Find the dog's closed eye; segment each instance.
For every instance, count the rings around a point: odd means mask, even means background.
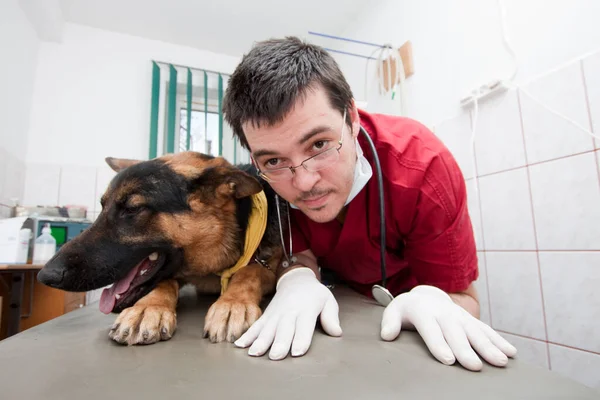
[[[123,216],[133,216],[138,214],[147,208],[143,205],[136,205],[134,206],[129,206],[125,207],[122,211]]]
[[[129,196],[124,204],[122,204],[121,215],[126,217],[129,216],[134,216],[140,213],[148,208],[148,206],[143,196],[136,194]]]

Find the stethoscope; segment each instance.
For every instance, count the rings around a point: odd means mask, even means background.
[[[360,125],[360,131],[365,137],[369,145],[374,160],[378,184],[379,198],[380,230],[380,258],[381,280],[381,285],[377,284],[373,285],[372,290],[373,298],[381,305],[385,307],[395,298],[386,287],[387,279],[386,261],[385,259],[386,251],[385,212],[384,193],[382,173],[378,155],[373,142],[369,135],[364,128]],[[297,262],[297,258],[293,254],[291,229],[288,228],[289,234],[289,254],[285,249],[283,231],[278,197],[276,194],[276,205],[278,217],[280,235],[285,259],[282,263],[282,267],[286,268]],[[286,201],[288,226],[290,227],[290,220],[289,205]]]

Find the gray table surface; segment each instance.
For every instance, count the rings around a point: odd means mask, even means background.
[[[379,326],[383,308],[345,288],[335,288],[335,292],[340,304],[340,316],[344,333],[343,338],[332,338],[317,330],[309,354],[298,358],[289,357],[282,361],[270,361],[267,357],[255,358],[227,343],[213,344],[202,338],[203,317],[213,298],[198,298],[184,292],[178,312],[178,331],[170,341],[147,346],[121,346],[110,341],[107,335],[116,315],[102,315],[95,304],[70,313],[0,342],[0,398],[4,400],[23,399],[76,399],[80,400],[135,399],[231,399],[389,399],[394,398],[437,399],[600,399],[599,392],[549,371],[512,360],[507,368],[495,368],[486,363],[482,372],[470,372],[457,365],[449,367],[438,363],[430,354],[418,335],[413,332],[403,332],[398,340],[388,343],[379,339]]]

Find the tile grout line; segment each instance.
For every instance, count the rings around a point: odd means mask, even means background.
[[[502,333],[518,337],[525,339],[532,340],[541,343],[567,348],[569,349],[600,356],[600,352],[598,352],[577,347],[552,341],[548,341],[530,336],[525,335],[498,329],[495,331]]]
[[[581,59],[580,65],[583,82],[584,92],[586,104],[586,109],[588,116],[588,120],[590,132],[595,133],[594,130],[593,118],[592,116],[588,90],[587,83],[583,62]],[[600,161],[597,154],[594,156],[598,178],[599,186],[600,188]],[[596,138],[592,137],[593,148],[596,150]]]
[[[587,86],[587,82],[584,68],[583,61],[580,60],[579,65],[580,63],[580,68],[583,84],[584,94],[586,106],[586,110],[588,118],[588,127],[592,133],[595,133],[593,129],[593,118],[591,114],[589,98],[589,94]],[[596,141],[594,137],[591,137],[593,148],[596,149]]]
[[[63,165],[59,166],[59,172],[58,187],[56,203],[58,205],[60,205],[60,196],[62,179]]]
[[[489,278],[487,262],[487,257],[485,253],[483,253],[484,262],[485,268],[486,288],[487,294],[487,306],[490,324],[489,325],[493,327],[493,320],[492,315],[490,294],[489,285]],[[483,224],[483,218],[481,198],[481,194],[479,189],[477,191],[477,196],[478,210],[480,218],[482,247],[485,249],[485,244]],[[473,158],[474,164],[473,166],[475,170],[473,171],[475,183],[476,187],[479,188],[479,180],[478,175],[477,158],[475,149],[473,147]],[[469,112],[470,126],[472,131],[473,127],[473,116],[472,112]],[[477,253],[476,255],[477,259],[478,257]],[[476,248],[476,253],[478,251]],[[478,263],[479,266],[479,260]]]
[[[527,165],[526,171],[528,184],[528,189],[530,202],[535,244],[535,251],[537,263],[539,287],[540,288],[542,312],[544,325],[544,329],[546,341],[549,341],[548,333],[544,294],[542,279],[542,275],[539,251],[539,247],[536,223],[531,180],[530,168],[527,153],[527,147],[525,137],[520,93],[517,90],[517,99],[521,128],[524,150],[525,161]],[[549,369],[552,370],[549,347],[548,343],[546,346],[546,352]]]
[[[511,250],[503,249],[488,249],[486,250],[479,250],[477,251],[492,253],[490,252],[505,253],[529,253],[533,252],[548,253],[570,253],[568,252],[577,253],[595,253],[600,252],[600,249],[540,249],[536,250],[528,249],[509,249]]]
[[[98,180],[98,176],[100,172],[100,168],[99,167],[95,167],[95,180],[94,187],[93,208],[94,218],[96,215],[96,209],[98,201],[97,202]]]

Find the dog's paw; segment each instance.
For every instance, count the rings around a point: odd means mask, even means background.
[[[109,337],[113,340],[121,344],[135,345],[140,344],[151,344],[163,340],[167,340],[171,338],[175,331],[176,327],[176,314],[172,309],[162,306],[137,306],[135,305],[122,311],[116,320],[109,333]]]
[[[233,342],[238,338],[260,317],[262,312],[259,306],[253,302],[236,299],[226,298],[220,298],[210,307],[205,319],[204,336],[209,338],[214,343],[226,341]]]

